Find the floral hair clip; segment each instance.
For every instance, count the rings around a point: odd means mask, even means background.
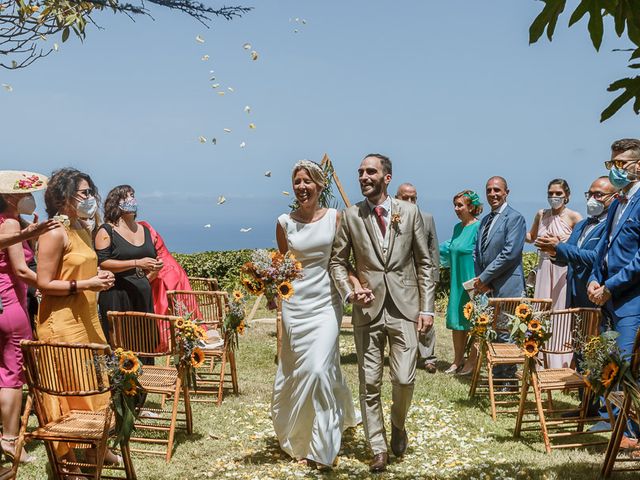
[[[26,190],[43,186],[43,182],[38,175],[33,175],[27,178],[26,174],[24,179],[17,180],[14,185],[13,190]]]
[[[482,205],[479,198],[478,194],[474,192],[469,192],[471,193],[464,193],[463,195],[471,200],[471,204],[474,206],[478,206]]]

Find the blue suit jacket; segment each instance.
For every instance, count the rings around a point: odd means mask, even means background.
[[[524,217],[514,209],[507,205],[502,214],[499,215],[489,235],[486,251],[481,251],[481,241],[482,233],[487,223],[488,215],[482,219],[474,252],[474,263],[476,276],[485,284],[489,285],[492,290],[492,297],[521,297],[525,290],[525,282],[522,264],[522,255],[526,234],[526,223]]]
[[[592,273],[589,281],[596,281],[600,284],[604,284],[612,293],[612,299],[606,304],[606,308],[614,313],[619,318],[640,315],[640,194],[634,194],[614,230],[613,228],[614,217],[619,203],[616,199],[610,206],[606,224],[606,228],[597,248],[597,254]],[[612,232],[611,243],[608,238]],[[609,259],[605,265],[605,257]]]
[[[604,233],[607,223],[604,221],[596,225],[583,240],[582,245],[578,248],[578,241],[587,225],[587,221],[583,220],[575,226],[569,239],[564,243],[558,244],[556,248],[556,256],[553,263],[562,266],[567,266],[567,308],[590,307],[597,307],[588,299],[587,290],[589,280],[597,253],[596,248]]]

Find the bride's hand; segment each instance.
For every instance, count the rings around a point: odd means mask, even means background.
[[[354,303],[360,306],[365,307],[369,306],[373,301],[375,297],[373,293],[370,289],[366,288],[358,288],[354,290],[353,300],[353,304]]]

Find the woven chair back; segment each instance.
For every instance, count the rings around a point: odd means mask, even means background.
[[[550,310],[552,302],[552,299],[536,299],[520,297],[521,298],[489,298],[489,306],[493,307],[493,327],[495,331],[509,332],[508,319],[504,314],[515,315],[516,307],[522,303],[527,303],[531,305],[534,312],[537,312]]]
[[[107,313],[111,331],[111,343],[113,347],[132,351],[138,355],[149,357],[156,357],[176,354],[175,317],[141,312],[110,312]]]
[[[217,278],[193,277],[188,277],[189,283],[193,291],[219,291],[219,284]]]
[[[225,318],[226,308],[228,304],[228,296],[227,292],[221,291],[169,291],[167,294],[169,305],[169,309],[174,316],[183,317],[188,315],[190,319],[206,325],[209,328],[214,328],[220,330]]]
[[[601,318],[601,313],[599,309],[593,308],[573,308],[548,312],[550,319],[552,336],[550,338],[541,349],[542,352],[550,354],[567,354],[571,353],[575,350],[576,332],[582,338],[588,338],[598,335]]]
[[[57,396],[89,396],[109,392],[110,388],[107,368],[103,357],[112,353],[109,345],[97,344],[82,344],[60,343],[22,340],[20,344],[23,354],[26,377],[29,387],[37,392]]]

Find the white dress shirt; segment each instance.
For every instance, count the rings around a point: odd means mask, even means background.
[[[374,211],[377,205],[373,204],[368,198],[366,201],[371,210],[371,220],[373,223],[375,232],[380,245],[382,246],[383,254],[386,257],[390,237],[389,233],[390,229],[389,228],[391,217],[391,197],[387,196],[384,202],[380,205],[383,209],[383,213],[382,217],[386,227],[385,230],[385,234],[384,238],[377,222],[377,215]]]
[[[626,194],[627,202],[625,203],[619,203],[615,214],[610,236],[610,240],[614,232],[619,221],[633,196],[637,193],[640,188],[640,182],[636,182]]]
[[[496,213],[495,214],[491,222],[488,226],[485,226],[485,228],[488,228],[488,234],[490,234],[492,229],[494,226],[500,214],[502,214],[505,209],[507,206],[507,202],[504,202],[496,211],[492,211],[492,213]]]

